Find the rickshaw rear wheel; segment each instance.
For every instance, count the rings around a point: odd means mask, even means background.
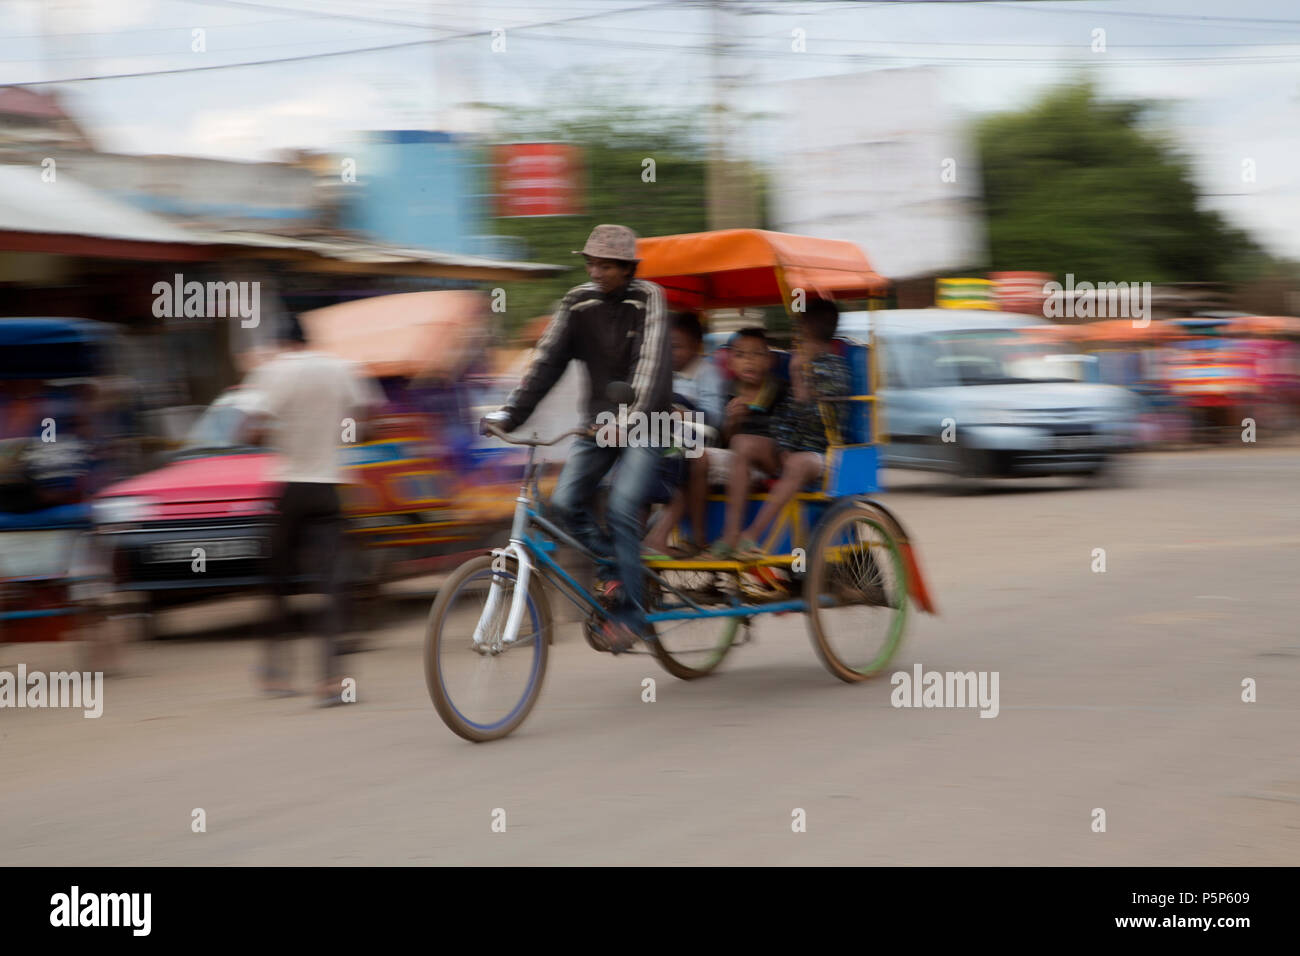
[[[878,511],[858,501],[844,501],[828,511],[814,531],[810,545],[809,563],[804,592],[810,636],[819,659],[833,675],[847,682],[859,682],[880,672],[891,661],[904,635],[909,601],[907,573],[900,546],[887,521]]]
[[[656,638],[652,644],[655,657],[669,674],[683,680],[693,680],[707,676],[716,669],[735,642],[742,618],[734,617],[707,617],[662,622],[652,625]],[[664,590],[652,579],[647,577],[647,597],[652,611],[662,610],[664,602]],[[689,578],[706,572],[677,572],[665,571],[664,578],[683,590],[691,590],[693,583]],[[683,580],[673,580],[674,576]]]

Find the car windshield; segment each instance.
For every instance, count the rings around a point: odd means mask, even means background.
[[[947,333],[939,337],[935,363],[943,379],[965,385],[1015,384],[1033,382],[1066,382],[1074,380],[1057,359],[1060,348],[1033,341],[1013,330],[973,330]]]
[[[249,447],[241,441],[243,427],[248,417],[247,409],[233,403],[218,401],[206,409],[195,422],[188,433],[178,455],[183,457],[199,454],[211,454],[232,453],[245,450]]]

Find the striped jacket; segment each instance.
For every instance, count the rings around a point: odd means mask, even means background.
[[[649,281],[633,278],[627,286],[606,296],[591,282],[569,290],[538,344],[535,355],[519,386],[512,392],[503,409],[510,415],[509,431],[524,423],[573,359],[584,363],[588,371],[587,420],[591,424],[602,410],[617,413],[617,407],[605,397],[608,384],[617,380],[630,384],[636,397],[630,410],[649,413],[671,409],[672,377],[669,328],[663,289]]]

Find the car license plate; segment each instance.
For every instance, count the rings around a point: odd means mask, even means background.
[[[1060,435],[1055,437],[1054,446],[1056,450],[1076,450],[1090,448],[1096,445],[1096,437],[1091,434],[1081,434],[1077,435]]]
[[[206,561],[235,560],[257,558],[262,554],[261,542],[257,539],[248,538],[244,539],[221,539],[206,541],[180,542],[166,542],[152,546],[150,559],[152,563],[165,563],[195,560],[201,556],[193,553],[198,549],[202,549],[201,555]]]

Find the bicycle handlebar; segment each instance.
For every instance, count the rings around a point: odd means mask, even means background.
[[[569,430],[549,440],[515,438],[492,423],[487,426],[489,432],[507,443],[525,446],[551,446],[571,436],[580,436],[588,434],[590,430],[586,428],[577,428]]]
[[[551,446],[571,436],[587,436],[594,433],[594,428],[590,427],[575,428],[564,432],[549,440],[514,438],[494,424],[488,424],[487,429],[489,433],[509,443],[524,446]],[[718,431],[710,426],[689,421],[684,419],[681,424],[708,438],[717,438]]]

